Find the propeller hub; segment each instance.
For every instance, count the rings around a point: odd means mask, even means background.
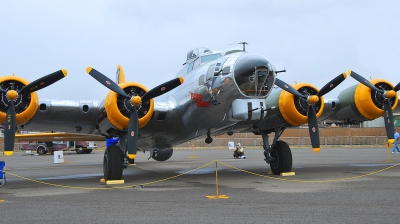
[[[135,106],[137,106],[141,104],[142,100],[140,96],[135,96],[131,98],[131,103]]]
[[[387,91],[386,92],[386,98],[391,98],[395,97],[396,93],[394,90],[389,90]]]
[[[13,90],[9,90],[7,93],[7,98],[12,101],[14,101],[18,98],[18,94],[17,91]]]
[[[318,102],[319,101],[319,97],[315,95],[312,95],[308,97],[308,101],[310,104],[314,104]]]

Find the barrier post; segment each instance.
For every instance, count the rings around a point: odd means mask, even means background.
[[[229,199],[229,197],[225,195],[219,195],[218,188],[218,174],[217,161],[215,161],[216,163],[216,195],[214,196],[205,196],[209,199],[218,199],[216,198],[223,199]]]
[[[188,157],[192,159],[199,158],[195,156],[195,154],[194,145],[191,145],[192,151],[192,156]]]

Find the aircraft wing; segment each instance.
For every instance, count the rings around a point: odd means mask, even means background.
[[[399,99],[396,93],[399,89],[399,84],[395,86],[386,80],[376,79],[369,81],[352,71],[348,71],[348,74],[360,83],[346,89],[342,90],[338,97],[334,99],[325,99],[321,96],[314,103],[309,100],[310,96],[316,95],[320,92],[326,93],[326,86],[336,87],[343,79],[338,80],[341,75],[337,77],[320,90],[308,83],[299,83],[290,87],[285,83],[281,83],[277,82],[280,88],[275,88],[265,102],[264,110],[268,113],[265,117],[259,121],[241,121],[234,125],[228,132],[253,132],[258,135],[260,130],[269,133],[279,134],[279,130],[289,127],[296,127],[308,123],[311,139],[314,134],[314,140],[313,148],[320,146],[314,141],[319,136],[315,133],[318,131],[318,122],[324,121],[328,123],[339,123],[352,124],[374,119],[384,116],[387,135],[389,142],[393,140],[393,112],[400,111],[397,107]],[[313,122],[310,123],[310,111],[309,109],[312,104],[315,112],[316,118],[312,118]],[[347,74],[343,72],[343,77],[346,78]],[[301,94],[308,96],[303,98]]]
[[[246,131],[250,130],[263,136],[265,161],[270,164],[273,173],[277,174],[290,171],[292,167],[292,159],[289,145],[279,139],[285,128],[308,124],[312,144],[314,151],[319,151],[318,119],[360,121],[384,116],[388,139],[393,138],[392,112],[397,106],[399,84],[395,86],[384,80],[369,81],[352,71],[347,73],[361,83],[342,91],[332,108],[324,110],[326,105],[323,96],[337,86],[348,76],[345,72],[340,74],[320,89],[308,83],[300,83],[292,86],[279,79],[273,65],[262,55],[243,50],[229,51],[224,54],[205,48],[197,48],[187,53],[187,60],[175,78],[149,90],[141,84],[134,82],[125,82],[123,67],[118,66],[116,83],[92,67],[87,67],[86,72],[110,91],[102,102],[94,101],[39,100],[35,91],[52,84],[67,75],[64,69],[30,83],[15,76],[0,77],[0,123],[3,124],[5,139],[5,155],[12,155],[16,130],[29,131],[54,132],[50,135],[33,136],[34,138],[73,139],[83,136],[87,140],[88,136],[110,137],[119,137],[121,144],[106,148],[103,164],[105,180],[118,180],[122,178],[122,170],[127,167],[125,162],[134,160],[139,147],[150,147],[151,158],[160,161],[168,160],[173,154],[173,146],[204,136],[207,144],[213,143],[212,135],[235,130]],[[152,99],[168,92],[162,102]],[[267,142],[269,133],[276,133],[271,143]]]

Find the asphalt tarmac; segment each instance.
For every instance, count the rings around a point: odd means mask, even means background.
[[[124,184],[116,185],[107,185],[99,181],[102,176],[102,151],[94,151],[90,154],[77,154],[68,151],[64,156],[65,163],[55,164],[53,155],[40,156],[16,151],[12,157],[3,157],[6,162],[6,184],[0,187],[0,223],[7,223],[245,223],[397,223],[400,216],[400,154],[388,154],[387,148],[322,148],[319,153],[314,153],[311,149],[296,148],[292,150],[294,176],[268,175],[269,165],[264,162],[261,149],[245,150],[246,159],[234,159],[231,151],[222,149],[176,150],[170,161],[158,162],[148,158],[149,154],[138,153],[137,165],[124,170]],[[210,199],[206,196],[219,196],[220,198]]]

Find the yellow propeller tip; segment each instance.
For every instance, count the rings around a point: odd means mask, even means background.
[[[390,143],[394,143],[395,140],[393,139],[388,139],[389,144]]]
[[[13,151],[4,151],[4,154],[7,156],[11,156],[13,153]]]
[[[128,153],[129,160],[130,159],[135,159],[136,158],[136,154],[130,154]]]
[[[181,84],[185,83],[184,82],[184,78],[180,76],[179,79]]]
[[[347,77],[347,76],[346,72],[344,72],[342,74],[344,77],[345,80]]]
[[[347,74],[350,75],[351,75],[352,71],[353,70],[348,70]]]
[[[67,76],[68,73],[66,69],[63,69],[61,70],[65,78],[66,75]]]
[[[93,67],[88,67],[87,66],[86,71],[88,74],[91,72],[92,68]]]
[[[313,148],[313,152],[317,152],[316,153],[320,151],[320,148]]]

